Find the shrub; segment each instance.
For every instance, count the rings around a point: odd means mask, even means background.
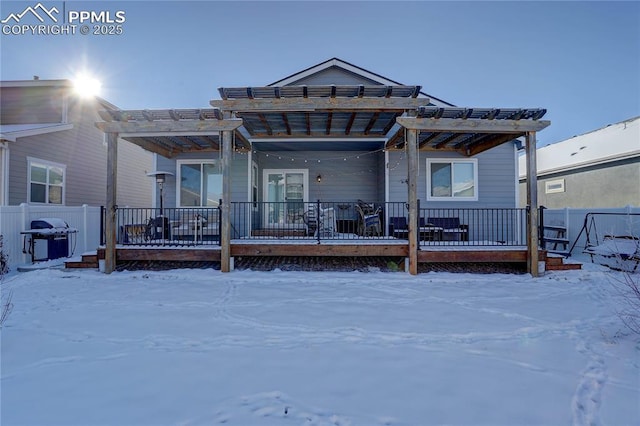
[[[5,292],[4,289],[0,288],[0,293],[2,302],[1,305],[2,305],[0,313],[0,328],[1,328],[11,312],[13,308],[12,298],[13,292],[11,291]],[[4,252],[3,247],[3,237],[4,236],[0,235],[0,284],[1,286],[5,275],[9,272],[9,268],[8,263],[9,262],[8,255]]]

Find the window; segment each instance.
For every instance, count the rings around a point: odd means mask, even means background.
[[[218,162],[212,161],[178,161],[178,205],[181,207],[199,207],[212,206],[217,207],[222,196],[222,176]]]
[[[66,166],[50,162],[28,158],[28,171],[29,177],[28,198],[30,203],[55,204],[61,205],[64,204]]]
[[[563,179],[559,179],[555,180],[552,180],[545,182],[545,193],[549,194],[550,193],[560,193],[565,192],[565,180]]]
[[[477,201],[478,197],[477,176],[477,159],[463,160],[435,159],[427,159],[427,200],[473,201]]]

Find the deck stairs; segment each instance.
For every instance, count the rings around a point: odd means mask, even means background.
[[[98,269],[99,265],[97,252],[95,253],[91,253],[83,254],[80,261],[73,261],[65,262],[65,268],[72,269]]]
[[[582,263],[567,263],[565,257],[561,255],[549,253],[545,260],[545,271],[559,271],[574,270],[578,270],[582,269]]]
[[[549,253],[556,254],[567,258],[570,255],[569,248],[570,241],[567,237],[567,227],[564,225],[544,225],[543,231],[542,248]]]

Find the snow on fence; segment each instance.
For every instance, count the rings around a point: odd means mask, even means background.
[[[550,225],[565,226],[567,230],[566,238],[570,241],[568,249],[576,243],[571,256],[580,255],[586,246],[586,231],[581,232],[585,222],[585,219],[588,213],[618,213],[621,215],[595,215],[594,218],[600,239],[605,235],[623,235],[640,237],[640,220],[639,216],[624,216],[624,214],[640,214],[640,207],[627,206],[622,208],[597,208],[587,209],[583,208],[547,209],[544,210],[544,225]]]
[[[20,232],[31,228],[31,221],[41,218],[59,218],[63,220],[72,228],[76,228],[78,232],[70,237],[69,253],[76,256],[88,251],[94,250],[99,246],[100,222],[100,207],[93,207],[85,205],[75,207],[63,206],[39,206],[23,204],[17,206],[0,206],[0,235],[4,235],[4,250],[9,258],[9,266],[13,269],[18,265],[25,264],[31,262],[31,256],[23,252],[23,236]]]

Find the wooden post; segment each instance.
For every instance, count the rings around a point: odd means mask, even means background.
[[[116,213],[117,207],[116,203],[117,187],[117,155],[118,133],[105,133],[105,137],[107,144],[107,171],[106,194],[106,210],[105,233],[105,265],[104,272],[109,274],[115,270],[116,264]]]
[[[538,224],[538,208],[537,185],[536,137],[536,132],[527,132],[526,137],[526,151],[527,173],[527,203],[529,207],[529,220],[527,224],[527,248],[528,252],[527,261],[527,268],[529,273],[535,277],[539,277],[539,270],[538,263],[539,259],[538,244],[539,229]]]
[[[232,131],[222,131],[222,158],[221,163],[223,179],[223,190],[221,210],[221,272],[230,272],[231,268],[230,243],[231,233],[231,179],[231,168],[232,146],[233,142],[232,138],[233,134]],[[224,112],[224,118],[227,119],[231,116],[231,112]]]
[[[409,246],[409,273],[416,276],[418,272],[418,238],[419,234],[418,223],[418,218],[419,214],[417,196],[417,182],[419,165],[417,144],[418,146],[418,131],[415,129],[406,129],[406,135],[408,170],[408,185],[409,223],[408,222],[409,230],[408,234]]]

